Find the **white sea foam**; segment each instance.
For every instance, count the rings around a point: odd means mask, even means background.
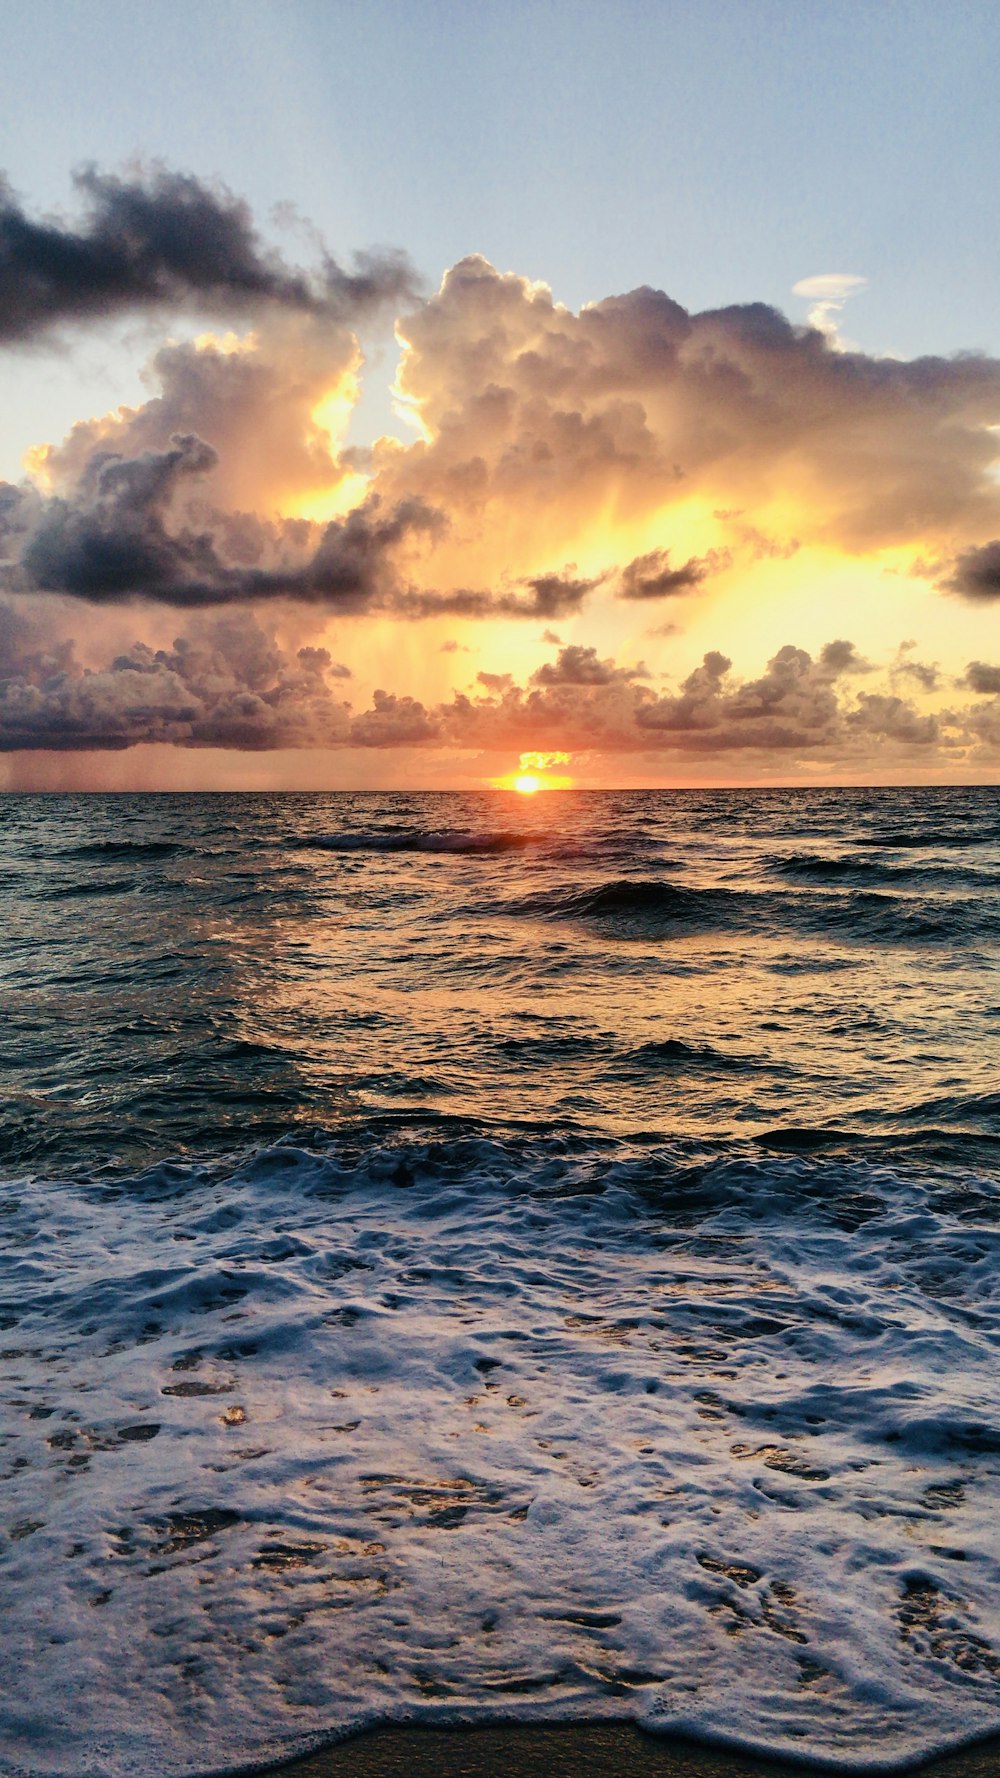
[[[947,1182],[832,1161],[731,1159],[696,1173],[666,1154],[461,1142],[319,1152],[280,1146],[232,1170],[166,1165],[120,1187],[25,1182],[5,1205],[3,1474],[4,1770],[32,1774],[194,1774],[277,1756],[378,1718],[566,1717],[601,1713],[843,1765],[891,1765],[1000,1727],[1000,1442],[995,1187],[965,1175]]]

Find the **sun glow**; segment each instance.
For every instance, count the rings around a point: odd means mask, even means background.
[[[321,524],[341,517],[364,499],[370,480],[369,476],[353,469],[335,468],[360,392],[358,377],[349,369],[321,396],[309,412],[318,469],[324,470],[328,461],[333,480],[326,478],[317,486],[286,502],[283,508],[285,516],[308,519]]]
[[[529,751],[520,753],[518,770],[490,781],[493,788],[514,791],[522,795],[533,795],[543,790],[572,788],[573,780],[565,775],[554,776],[548,768],[554,765],[563,765],[569,762],[569,754],[564,752],[542,752]]]

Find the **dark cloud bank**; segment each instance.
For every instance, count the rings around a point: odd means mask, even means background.
[[[120,313],[193,304],[205,309],[244,312],[268,303],[341,321],[413,295],[416,279],[406,256],[398,252],[360,254],[349,273],[325,252],[318,269],[310,274],[287,265],[279,254],[261,244],[248,206],[225,188],[157,166],[143,177],[117,178],[87,167],[73,177],[86,214],[80,225],[29,218],[6,182],[0,181],[0,342],[26,342],[63,323],[104,318]]]
[[[168,450],[129,459],[98,452],[88,465],[81,493],[70,499],[55,497],[45,501],[15,561],[7,570],[7,585],[14,590],[62,594],[103,606],[143,600],[185,609],[280,599],[320,605],[334,612],[357,612],[388,600],[393,584],[391,561],[393,551],[408,535],[439,530],[444,520],[420,499],[403,499],[387,512],[375,495],[340,520],[318,528],[303,522],[284,527],[265,524],[236,526],[226,516],[208,509],[201,527],[180,524],[168,530],[168,509],[181,481],[210,472],[217,460],[214,449],[195,435],[174,434]],[[258,550],[270,543],[275,560],[268,566],[235,562],[222,554],[235,543],[246,554],[250,529],[255,529]],[[296,564],[297,544],[319,532],[319,543]],[[283,562],[281,544],[289,546]]]
[[[147,742],[242,749],[443,747],[492,753],[552,746],[562,751],[706,759],[739,751],[751,756],[869,758],[873,743],[890,748],[896,757],[928,757],[934,750],[1000,744],[1000,667],[971,662],[964,683],[985,701],[944,717],[921,714],[906,698],[856,689],[870,669],[849,641],[831,641],[815,656],[790,645],[779,650],[760,677],[741,681],[725,654],[712,650],[674,692],[655,692],[644,666],[623,667],[583,645],[568,645],[520,686],[507,675],[480,672],[476,690],[429,708],[410,695],[377,689],[370,708],[356,713],[342,695],[350,672],[322,648],[283,649],[252,612],[194,617],[186,634],[159,650],[138,642],[95,671],[80,665],[73,641],[46,639],[29,609],[0,602],[0,751],[122,749]]]

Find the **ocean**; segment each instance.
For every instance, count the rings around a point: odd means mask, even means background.
[[[617,1717],[771,1753],[884,1769],[1000,1729],[999,800],[994,788],[503,794],[27,795],[0,797],[3,999],[0,1144],[0,1578],[2,1771],[39,1778],[178,1778],[278,1759],[376,1721]]]

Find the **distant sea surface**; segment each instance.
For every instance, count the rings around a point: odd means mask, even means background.
[[[892,1765],[1000,1729],[1000,792],[982,789],[423,795],[6,796],[0,799],[0,1089],[0,1763],[5,1774],[177,1778],[278,1758],[377,1720],[612,1717],[846,1767]]]

